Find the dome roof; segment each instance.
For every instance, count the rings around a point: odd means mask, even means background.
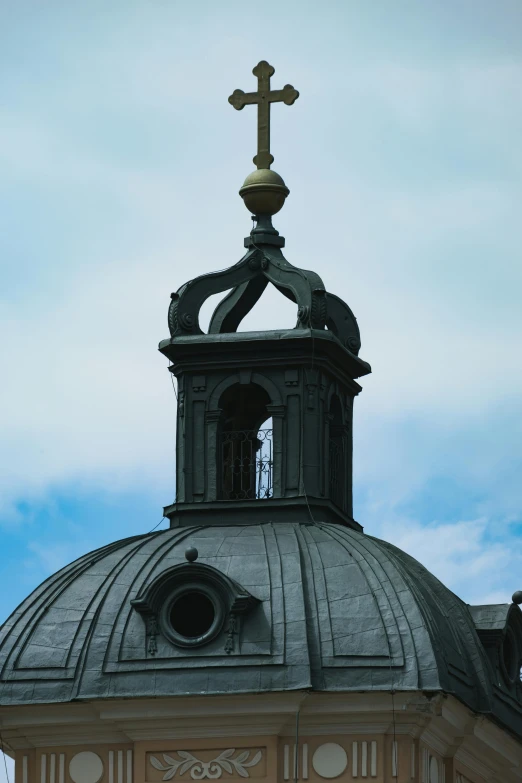
[[[48,579],[17,609],[0,630],[0,701],[3,705],[60,702],[83,699],[253,692],[307,689],[326,691],[406,690],[443,691],[455,694],[474,710],[488,711],[489,695],[487,663],[469,608],[414,559],[390,544],[338,524],[268,523],[255,525],[181,527],[121,540],[84,556]],[[162,624],[162,605],[169,601],[169,590],[183,589],[184,579],[191,590],[212,590],[232,596],[224,612],[235,613],[235,621],[224,619],[208,637],[188,646],[174,643]],[[199,550],[196,564],[184,558],[188,546]]]

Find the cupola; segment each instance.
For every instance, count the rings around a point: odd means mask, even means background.
[[[244,242],[246,254],[230,268],[192,279],[172,294],[168,317],[170,337],[160,343],[160,351],[172,361],[170,369],[178,381],[176,502],[164,510],[172,525],[221,522],[219,515],[208,514],[210,506],[227,513],[228,518],[241,523],[269,518],[273,521],[294,521],[306,511],[311,521],[336,522],[360,529],[352,514],[352,434],[353,400],[362,389],[355,379],[370,373],[370,366],[359,357],[360,335],[356,320],[348,304],[326,290],[320,275],[291,264],[282,253],[286,241],[273,226],[271,217],[281,209],[289,192],[282,178],[270,169],[269,110],[272,102],[294,103],[299,94],[290,84],[279,90],[270,90],[270,78],[275,70],[263,60],[253,71],[258,78],[258,92],[246,94],[237,89],[228,100],[238,110],[249,104],[258,104],[258,152],[254,159],[258,169],[247,177],[239,193],[253,216],[254,228]],[[270,284],[296,305],[296,326],[292,329],[239,332],[240,324]],[[227,292],[211,318],[207,334],[203,332],[198,321],[201,307],[210,296]]]

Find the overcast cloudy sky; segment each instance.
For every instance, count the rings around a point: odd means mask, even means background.
[[[361,356],[373,365],[355,411],[355,516],[370,534],[385,537],[412,553],[468,602],[505,602],[522,584],[522,268],[520,259],[522,176],[522,6],[519,0],[336,0],[262,3],[149,0],[31,1],[3,2],[0,12],[0,310],[2,380],[0,386],[0,621],[46,576],[83,552],[124,536],[149,530],[160,521],[162,506],[173,500],[175,402],[165,359],[155,349],[167,332],[168,295],[191,276],[230,265],[240,259],[251,221],[237,193],[255,154],[255,110],[234,111],[226,101],[233,88],[255,89],[251,68],[262,58],[275,65],[274,88],[291,82],[302,94],[294,107],[275,106],[272,124],[274,165],[292,191],[275,225],[287,239],[286,255],[293,264],[318,270],[328,287],[346,299],[359,319],[363,344]],[[271,294],[243,326],[292,326],[296,320],[291,304]]]

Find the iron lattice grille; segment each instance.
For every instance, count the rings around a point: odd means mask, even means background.
[[[267,499],[273,497],[273,462],[272,445],[273,433],[272,429],[255,430],[224,431],[221,436],[222,494],[223,499],[231,500],[254,499]]]
[[[344,455],[342,439],[334,438],[330,438],[329,445],[329,482],[330,498],[335,504],[341,508],[344,506],[343,497],[344,461]]]

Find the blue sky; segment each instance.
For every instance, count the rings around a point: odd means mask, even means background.
[[[266,1],[262,8],[242,2],[95,0],[89,3],[19,0],[0,9],[0,311],[2,379],[0,390],[0,582],[10,586],[0,594],[0,622],[46,575],[83,552],[114,539],[152,528],[173,496],[175,400],[164,360],[155,347],[165,336],[169,294],[191,276],[237,262],[251,221],[237,194],[255,152],[255,111],[235,112],[226,101],[233,88],[254,89],[253,66],[262,58],[275,65],[274,87],[291,82],[302,94],[293,107],[276,106],[272,122],[274,165],[292,191],[275,225],[286,236],[289,261],[319,271],[327,286],[346,299],[359,319],[363,344],[361,355],[373,365],[355,410],[355,515],[369,533],[387,538],[412,553],[468,602],[506,601],[522,584],[522,409],[520,211],[522,192],[522,8],[518,0],[386,0]],[[296,317],[290,304],[271,294],[243,326],[292,326]]]

